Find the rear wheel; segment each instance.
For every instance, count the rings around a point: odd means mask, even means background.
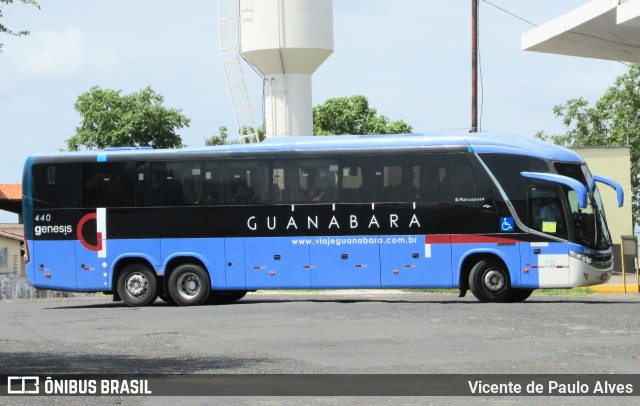
[[[482,302],[506,302],[511,298],[513,291],[511,287],[508,271],[502,262],[494,259],[484,259],[477,263],[471,271],[469,278],[469,285],[475,297]]]
[[[228,304],[233,303],[243,298],[247,293],[247,291],[227,290],[229,291],[212,291],[209,298],[212,303],[219,304]]]
[[[144,306],[154,302],[158,296],[156,278],[156,273],[146,265],[142,264],[130,264],[123,269],[118,279],[117,292],[123,302],[130,306]]]
[[[171,299],[178,305],[183,306],[193,306],[205,304],[209,296],[210,290],[210,279],[208,273],[200,266],[193,264],[183,264],[174,269],[170,275],[168,283],[168,288]]]

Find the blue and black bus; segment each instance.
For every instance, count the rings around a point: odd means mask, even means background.
[[[104,150],[30,157],[25,164],[23,182],[23,213],[28,254],[27,275],[34,288],[108,293],[132,306],[144,306],[159,298],[180,305],[235,302],[249,291],[269,289],[401,288],[458,288],[463,296],[469,289],[481,301],[512,302],[525,300],[534,289],[579,287],[604,283],[610,278],[613,266],[612,245],[596,181],[617,189],[620,206],[623,192],[617,182],[591,174],[582,158],[572,151],[533,139],[483,134],[454,135],[401,135],[302,137],[269,140],[263,143],[174,150]]]

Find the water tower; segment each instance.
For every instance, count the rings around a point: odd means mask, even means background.
[[[265,120],[265,130],[267,138],[306,135],[313,135],[311,75],[333,52],[333,27],[332,0],[240,0],[240,17],[241,53],[264,77],[263,97]]]

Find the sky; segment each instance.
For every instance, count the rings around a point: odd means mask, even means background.
[[[15,2],[4,9],[2,23],[15,30],[28,29],[32,34],[20,38],[1,36],[0,83],[0,183],[20,183],[23,161],[31,154],[54,152],[66,148],[65,140],[73,136],[81,118],[73,107],[78,96],[94,86],[122,90],[124,95],[150,86],[164,97],[166,107],[179,109],[192,120],[190,127],[179,131],[185,145],[199,147],[223,125],[235,131],[235,121],[221,63],[231,56],[219,49],[218,0],[38,0],[41,10]],[[371,106],[392,120],[405,120],[417,132],[443,132],[468,131],[471,125],[471,0],[333,0],[334,52],[313,76],[313,106],[335,97],[366,95]],[[553,115],[553,107],[580,96],[594,103],[627,67],[622,63],[520,51],[520,35],[538,25],[585,4],[587,0],[493,0],[480,2],[481,131],[532,137],[540,129],[551,135],[565,132],[562,121]],[[262,79],[245,64],[245,72],[254,111],[262,122]],[[0,222],[17,222],[17,216],[0,211]],[[495,5],[529,22],[501,11]]]

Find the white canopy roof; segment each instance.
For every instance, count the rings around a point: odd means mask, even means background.
[[[629,0],[621,2],[617,0],[593,0],[572,11],[522,34],[521,39],[521,46],[522,50],[619,61],[634,62],[640,62],[640,0]]]

